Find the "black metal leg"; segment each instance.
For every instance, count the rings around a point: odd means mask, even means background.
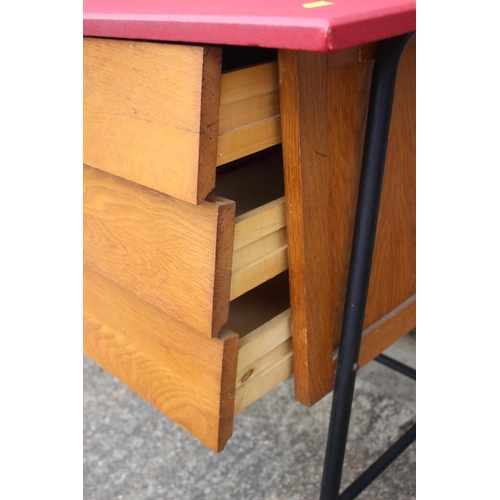
[[[389,448],[349,486],[343,491],[338,500],[351,500],[355,498],[394,461],[404,451],[415,441],[416,433],[416,424],[413,424],[411,428],[402,436]]]
[[[412,368],[407,366],[402,363],[387,356],[383,354],[381,354],[375,358],[375,362],[376,361],[414,380],[416,380],[416,370]]]
[[[360,348],[377,223],[393,100],[398,64],[403,49],[411,34],[382,41],[378,44],[372,78],[368,115],[356,216],[346,298],[334,389],[331,417],[327,443],[320,500],[337,500],[339,495],[344,457]]]

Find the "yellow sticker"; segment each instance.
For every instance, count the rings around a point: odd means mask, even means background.
[[[321,1],[315,1],[317,2],[312,2],[303,4],[301,5],[305,8],[313,8],[322,7],[326,6],[333,5],[333,2]]]

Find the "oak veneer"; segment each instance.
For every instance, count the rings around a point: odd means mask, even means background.
[[[84,163],[119,176],[194,203],[201,203],[215,184],[215,162],[217,147],[220,83],[221,49],[191,46],[93,38],[84,38]]]
[[[330,167],[327,156],[328,150],[328,130],[318,124],[327,123],[327,112],[328,100],[326,82],[327,72],[325,55],[279,51],[281,114],[287,212],[287,225],[294,360],[295,397],[304,404],[311,405],[323,386],[331,386],[333,378],[331,358],[333,340],[322,333],[330,330],[335,300],[333,296],[334,281],[331,263],[335,258],[333,247],[333,233],[335,229],[329,220],[328,213],[331,209],[334,193],[332,177],[326,173]]]
[[[333,388],[334,365],[332,355],[339,342],[350,256],[372,67],[372,45],[333,55],[279,51],[280,91],[285,180],[294,360],[295,396],[300,401],[310,407]],[[381,205],[365,322],[365,329],[386,316],[415,294],[415,45],[410,43],[403,54],[398,75]],[[413,325],[393,323],[398,336],[404,335]],[[385,333],[395,340],[394,332]]]
[[[132,293],[85,266],[84,273],[84,353],[155,407],[215,451],[222,450],[232,433],[232,423],[234,411],[234,392],[237,360],[238,336],[225,330],[216,338],[211,339],[203,336]]]
[[[136,184],[88,166],[84,166],[84,264],[123,286],[175,318],[203,334],[210,336],[216,336],[227,320],[229,305],[235,203],[215,196],[201,205],[193,205]]]
[[[84,163],[191,203],[201,204],[215,185],[216,167],[277,144],[281,141],[280,129],[277,62],[256,65],[252,67],[221,73],[222,48],[91,38],[84,38]]]

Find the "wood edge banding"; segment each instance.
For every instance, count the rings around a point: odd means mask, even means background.
[[[231,288],[232,262],[233,254],[235,207],[235,202],[210,196],[209,199],[215,202],[219,208],[218,212],[217,227],[217,237],[215,253],[213,303],[212,336],[216,336],[228,319]]]
[[[201,92],[199,144],[199,161],[196,204],[202,204],[209,192],[215,187],[217,150],[218,146],[221,78],[222,50],[220,47],[203,47],[203,54]]]

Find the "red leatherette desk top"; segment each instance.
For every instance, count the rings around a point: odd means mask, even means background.
[[[84,36],[90,36],[197,43],[250,46],[322,52],[332,52],[410,32],[416,29],[416,0],[336,0],[332,2],[299,0],[129,0],[84,0]]]

